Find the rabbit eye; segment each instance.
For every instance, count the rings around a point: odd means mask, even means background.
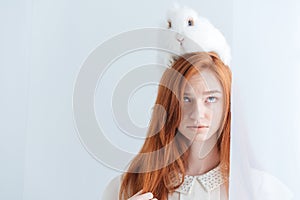
[[[188,22],[188,26],[194,26],[194,20],[193,19],[189,19]]]
[[[172,25],[171,21],[168,21],[168,28],[171,28],[172,26]]]

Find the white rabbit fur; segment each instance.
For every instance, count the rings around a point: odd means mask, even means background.
[[[176,31],[178,34],[173,35],[173,37],[169,37],[164,41],[167,45],[173,49],[178,49],[181,54],[195,51],[195,49],[189,47],[188,40],[190,39],[202,48],[196,51],[204,51],[208,52],[213,51],[218,54],[224,63],[224,64],[229,65],[231,60],[231,52],[230,47],[222,33],[216,28],[205,18],[200,16],[192,9],[184,6],[174,5],[173,8],[169,9],[167,13],[167,28],[171,30]],[[189,20],[191,20],[189,24]]]

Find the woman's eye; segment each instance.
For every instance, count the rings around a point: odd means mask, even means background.
[[[209,103],[215,103],[217,101],[217,97],[211,96],[209,97],[208,97],[206,101]]]
[[[191,99],[188,97],[183,97],[184,102],[191,102]]]

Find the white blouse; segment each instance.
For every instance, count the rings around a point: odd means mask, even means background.
[[[192,200],[196,199],[207,200],[228,200],[225,185],[225,181],[222,177],[221,171],[219,166],[204,174],[197,176],[193,176],[187,175],[185,176],[183,184],[172,193],[168,194],[168,200]],[[121,176],[118,176],[109,183],[104,192],[102,200],[118,200],[118,192],[120,189]]]

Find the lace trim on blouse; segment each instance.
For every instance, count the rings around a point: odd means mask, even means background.
[[[185,194],[189,193],[196,179],[204,188],[207,192],[209,192],[215,189],[224,183],[225,183],[225,181],[222,176],[221,169],[220,171],[220,166],[217,166],[217,167],[204,174],[196,176],[186,175],[185,174],[184,181],[180,186],[180,187],[175,190],[176,191],[181,193],[185,193]],[[180,180],[182,176],[180,174]]]

